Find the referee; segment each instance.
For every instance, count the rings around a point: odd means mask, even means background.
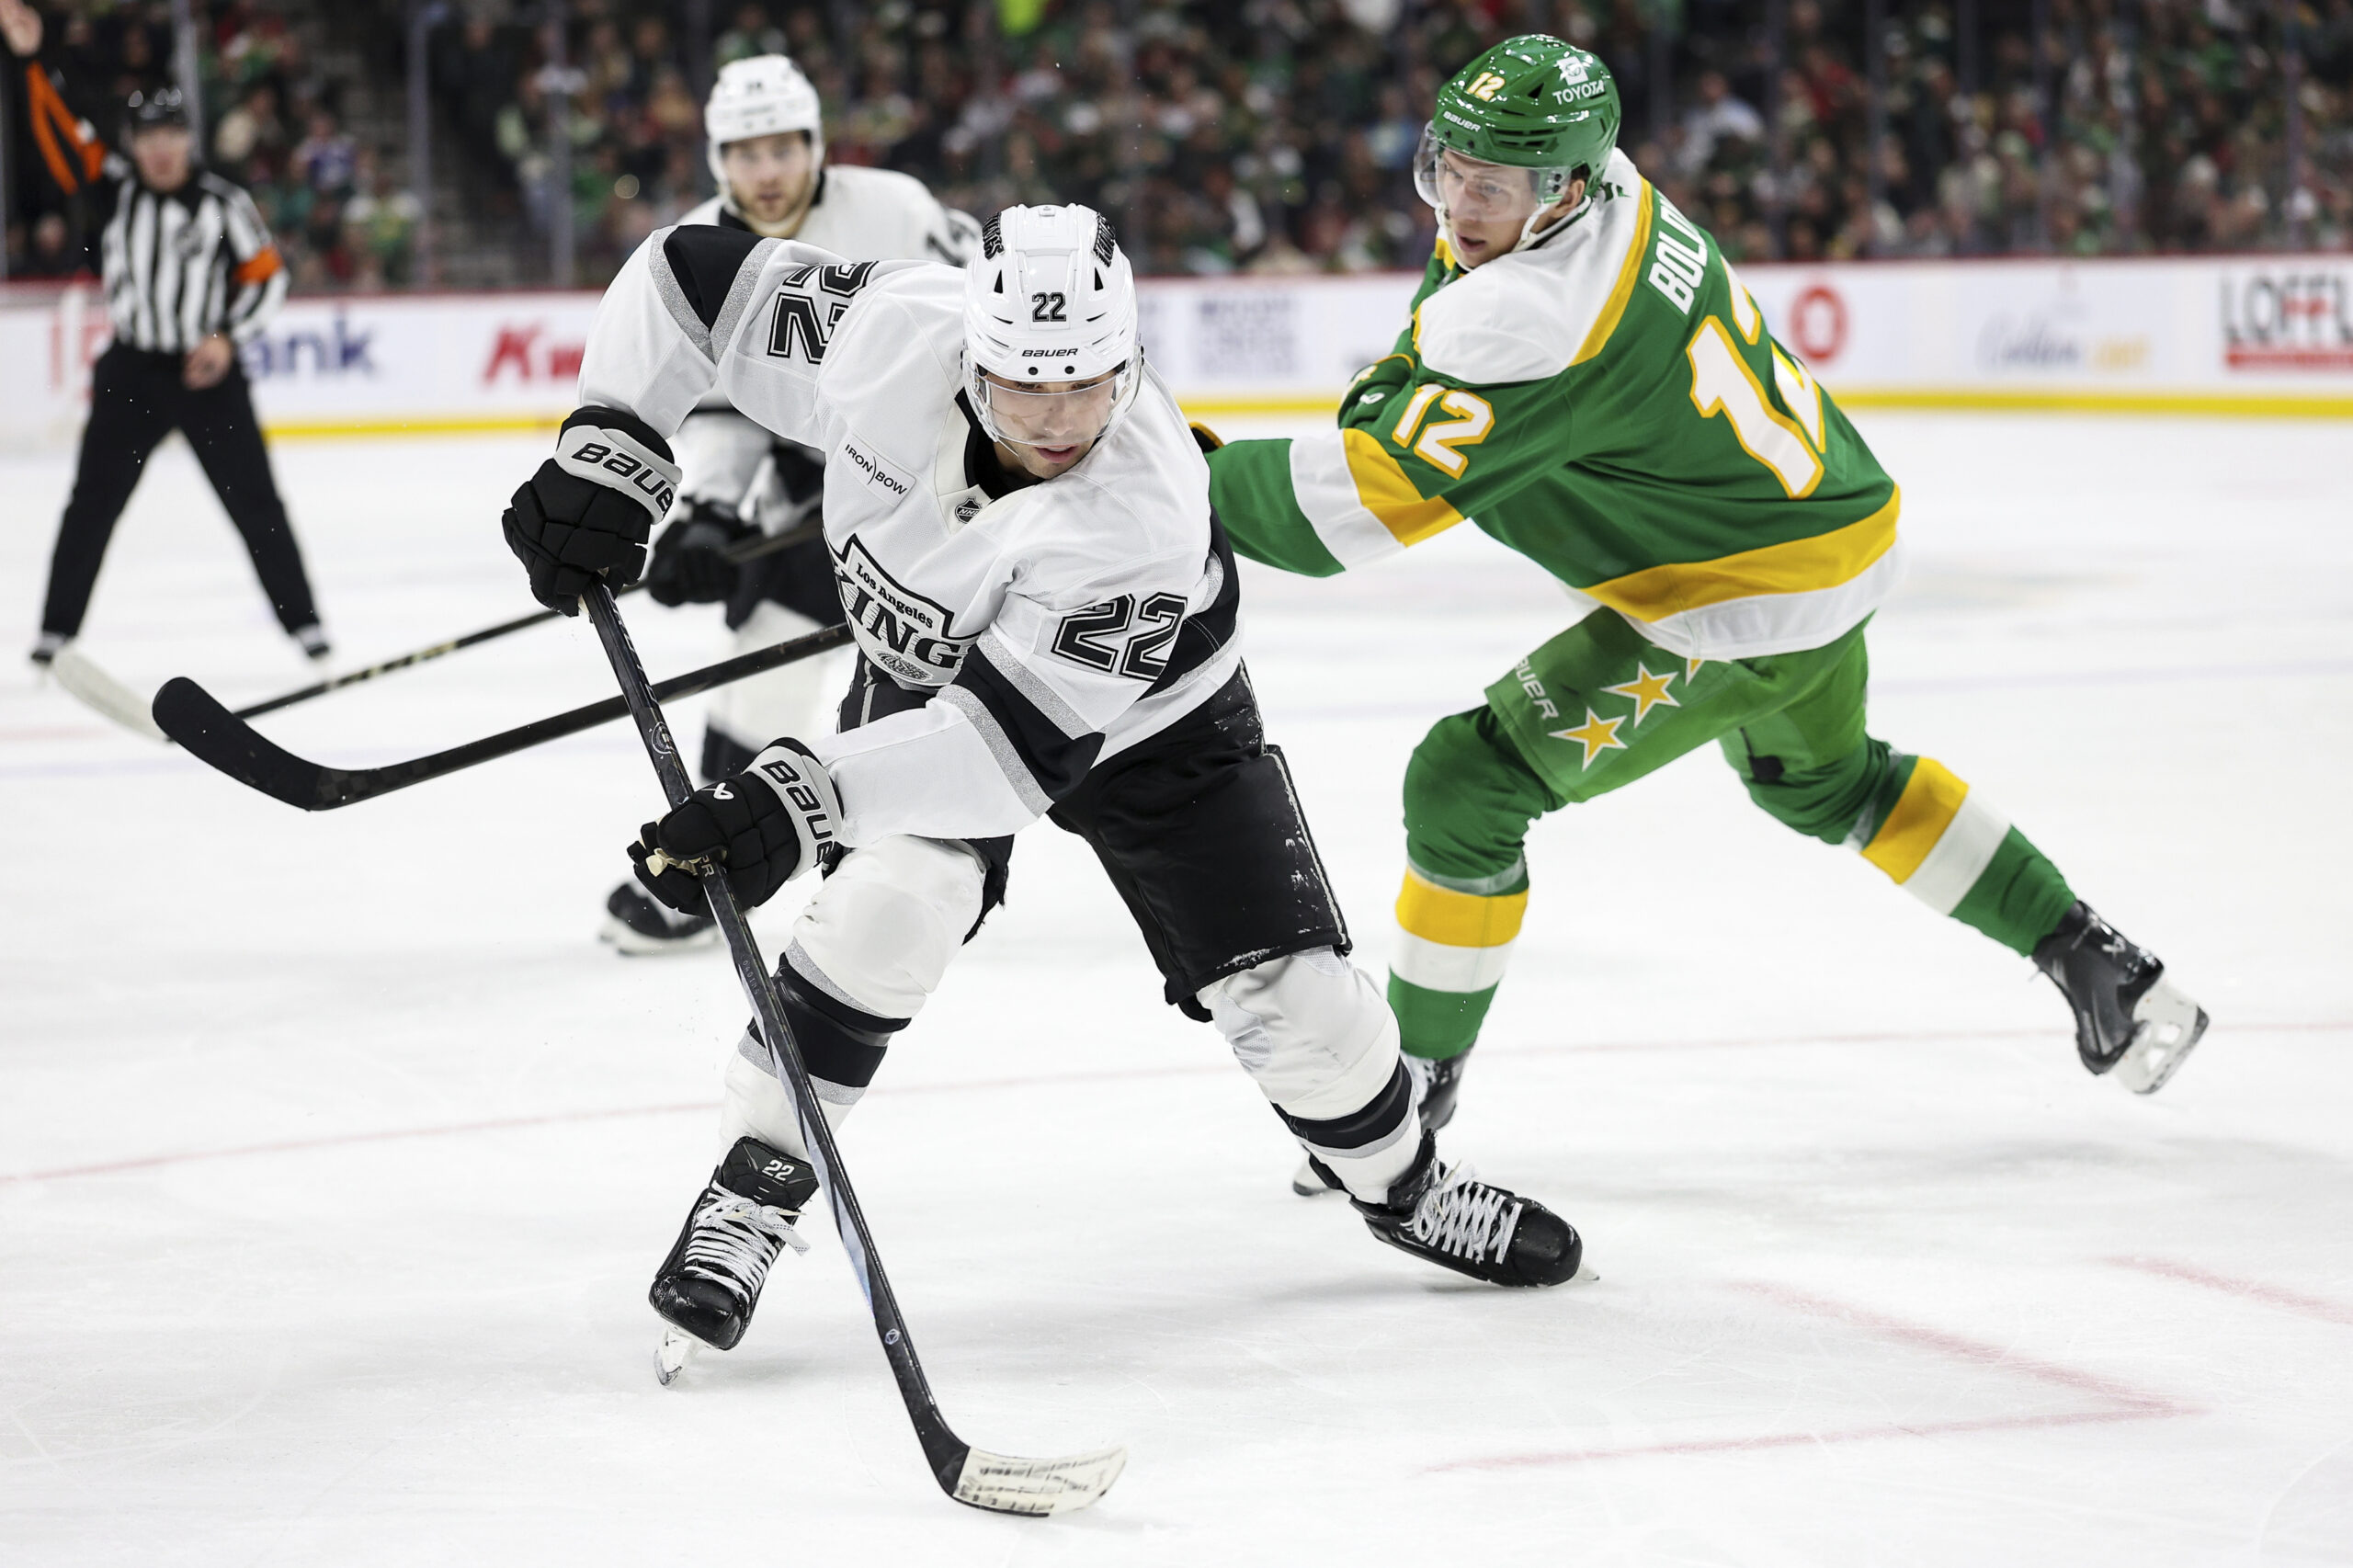
[[[280,624],[313,660],[328,653],[297,544],[276,487],[236,348],[264,330],[287,292],[287,272],[251,198],[235,185],[195,167],[193,140],[181,94],[168,87],[131,98],[127,130],[131,165],[110,157],[107,172],[121,176],[102,239],[102,275],[113,339],[94,367],[90,415],[82,440],[76,476],[53,552],[40,634],[30,657],[44,665],[79,631],[108,540],[151,452],[172,429],[181,429],[247,548]]]

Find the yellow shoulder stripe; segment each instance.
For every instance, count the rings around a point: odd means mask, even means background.
[[[1654,190],[1647,179],[1642,180],[1637,196],[1636,225],[1632,240],[1611,292],[1602,311],[1571,364],[1583,364],[1600,353],[1614,332],[1632,295],[1640,273],[1641,262],[1648,248],[1653,223]]]
[[[1403,545],[1409,546],[1463,521],[1461,514],[1443,497],[1425,498],[1377,437],[1360,428],[1344,427],[1341,431],[1347,460],[1359,502]]]
[[[1861,854],[1899,885],[1908,881],[1928,856],[1959,812],[1970,787],[1934,758],[1919,757],[1902,794]]]
[[[1455,947],[1494,949],[1515,940],[1522,926],[1529,895],[1527,890],[1505,895],[1482,896],[1442,888],[1407,869],[1395,911],[1402,929],[1427,941]]]
[[[1900,505],[1900,489],[1894,489],[1884,506],[1862,520],[1827,533],[1704,561],[1652,567],[1578,590],[1636,620],[1652,621],[1719,603],[1764,595],[1800,593],[1836,587],[1860,574],[1894,545]]]

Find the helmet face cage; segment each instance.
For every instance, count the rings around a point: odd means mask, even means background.
[[[1118,366],[1105,378],[1091,379],[1074,386],[1011,384],[1008,379],[995,379],[973,358],[968,347],[965,357],[967,396],[985,433],[993,440],[1017,446],[1061,448],[1099,441],[1131,403],[1141,379],[1133,360]]]
[[[1414,161],[1415,187],[1426,204],[1445,216],[1461,215],[1480,222],[1529,216],[1555,203],[1565,193],[1576,171],[1563,167],[1529,167],[1484,162],[1455,150],[1453,165],[1447,165],[1444,155],[1451,150],[1438,139],[1434,126],[1426,126]]]

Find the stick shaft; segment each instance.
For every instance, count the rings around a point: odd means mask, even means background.
[[[806,1150],[831,1204],[840,1239],[872,1316],[873,1324],[928,1460],[944,1488],[953,1491],[969,1449],[945,1426],[828,1126],[819,1107],[767,966],[722,870],[714,865],[702,872],[703,888],[778,1074],[790,1094]],[[583,597],[670,805],[681,804],[693,790],[663,713],[609,590],[597,583]]]
[[[541,610],[401,655],[359,670],[351,671],[235,710],[236,718],[252,719],[354,685],[438,658],[557,619],[557,610]],[[741,564],[816,539],[822,534],[822,524],[812,524],[775,536],[746,541],[724,552],[731,562]],[[642,581],[620,590],[620,594],[634,593],[645,585]]]

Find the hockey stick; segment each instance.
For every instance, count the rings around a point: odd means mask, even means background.
[[[171,741],[151,717],[151,703],[84,654],[71,641],[52,659],[51,670],[61,686],[90,708],[125,728],[164,744]],[[248,720],[354,685],[438,658],[558,618],[559,611],[544,609],[415,651],[233,710],[234,718]],[[810,524],[779,535],[741,542],[722,553],[733,564],[743,564],[821,537],[823,524]],[[620,590],[621,594],[634,593],[645,585],[642,581]]]
[[[153,721],[166,737],[222,773],[260,792],[305,811],[332,810],[446,775],[609,722],[629,711],[623,698],[608,699],[434,754],[371,768],[347,769],[322,765],[294,755],[263,736],[194,680],[176,676],[161,687],[153,704]],[[847,626],[835,626],[673,677],[654,688],[660,698],[688,697],[829,651],[850,641]]]
[[[159,743],[169,744],[169,737],[157,726],[149,710],[149,702],[83,653],[76,642],[68,642],[54,653],[50,671],[62,687],[100,715],[127,729]]]
[[[968,1446],[949,1427],[938,1411],[824,1117],[813,1108],[818,1104],[760,951],[722,869],[709,861],[696,868],[779,1074],[790,1091],[807,1151],[833,1209],[835,1225],[927,1461],[943,1491],[955,1500],[987,1511],[1045,1516],[1086,1506],[1106,1493],[1124,1467],[1125,1449],[1112,1448],[1055,1460],[1027,1460],[993,1454]],[[661,710],[609,590],[597,583],[583,597],[669,804],[676,808],[693,791]]]

